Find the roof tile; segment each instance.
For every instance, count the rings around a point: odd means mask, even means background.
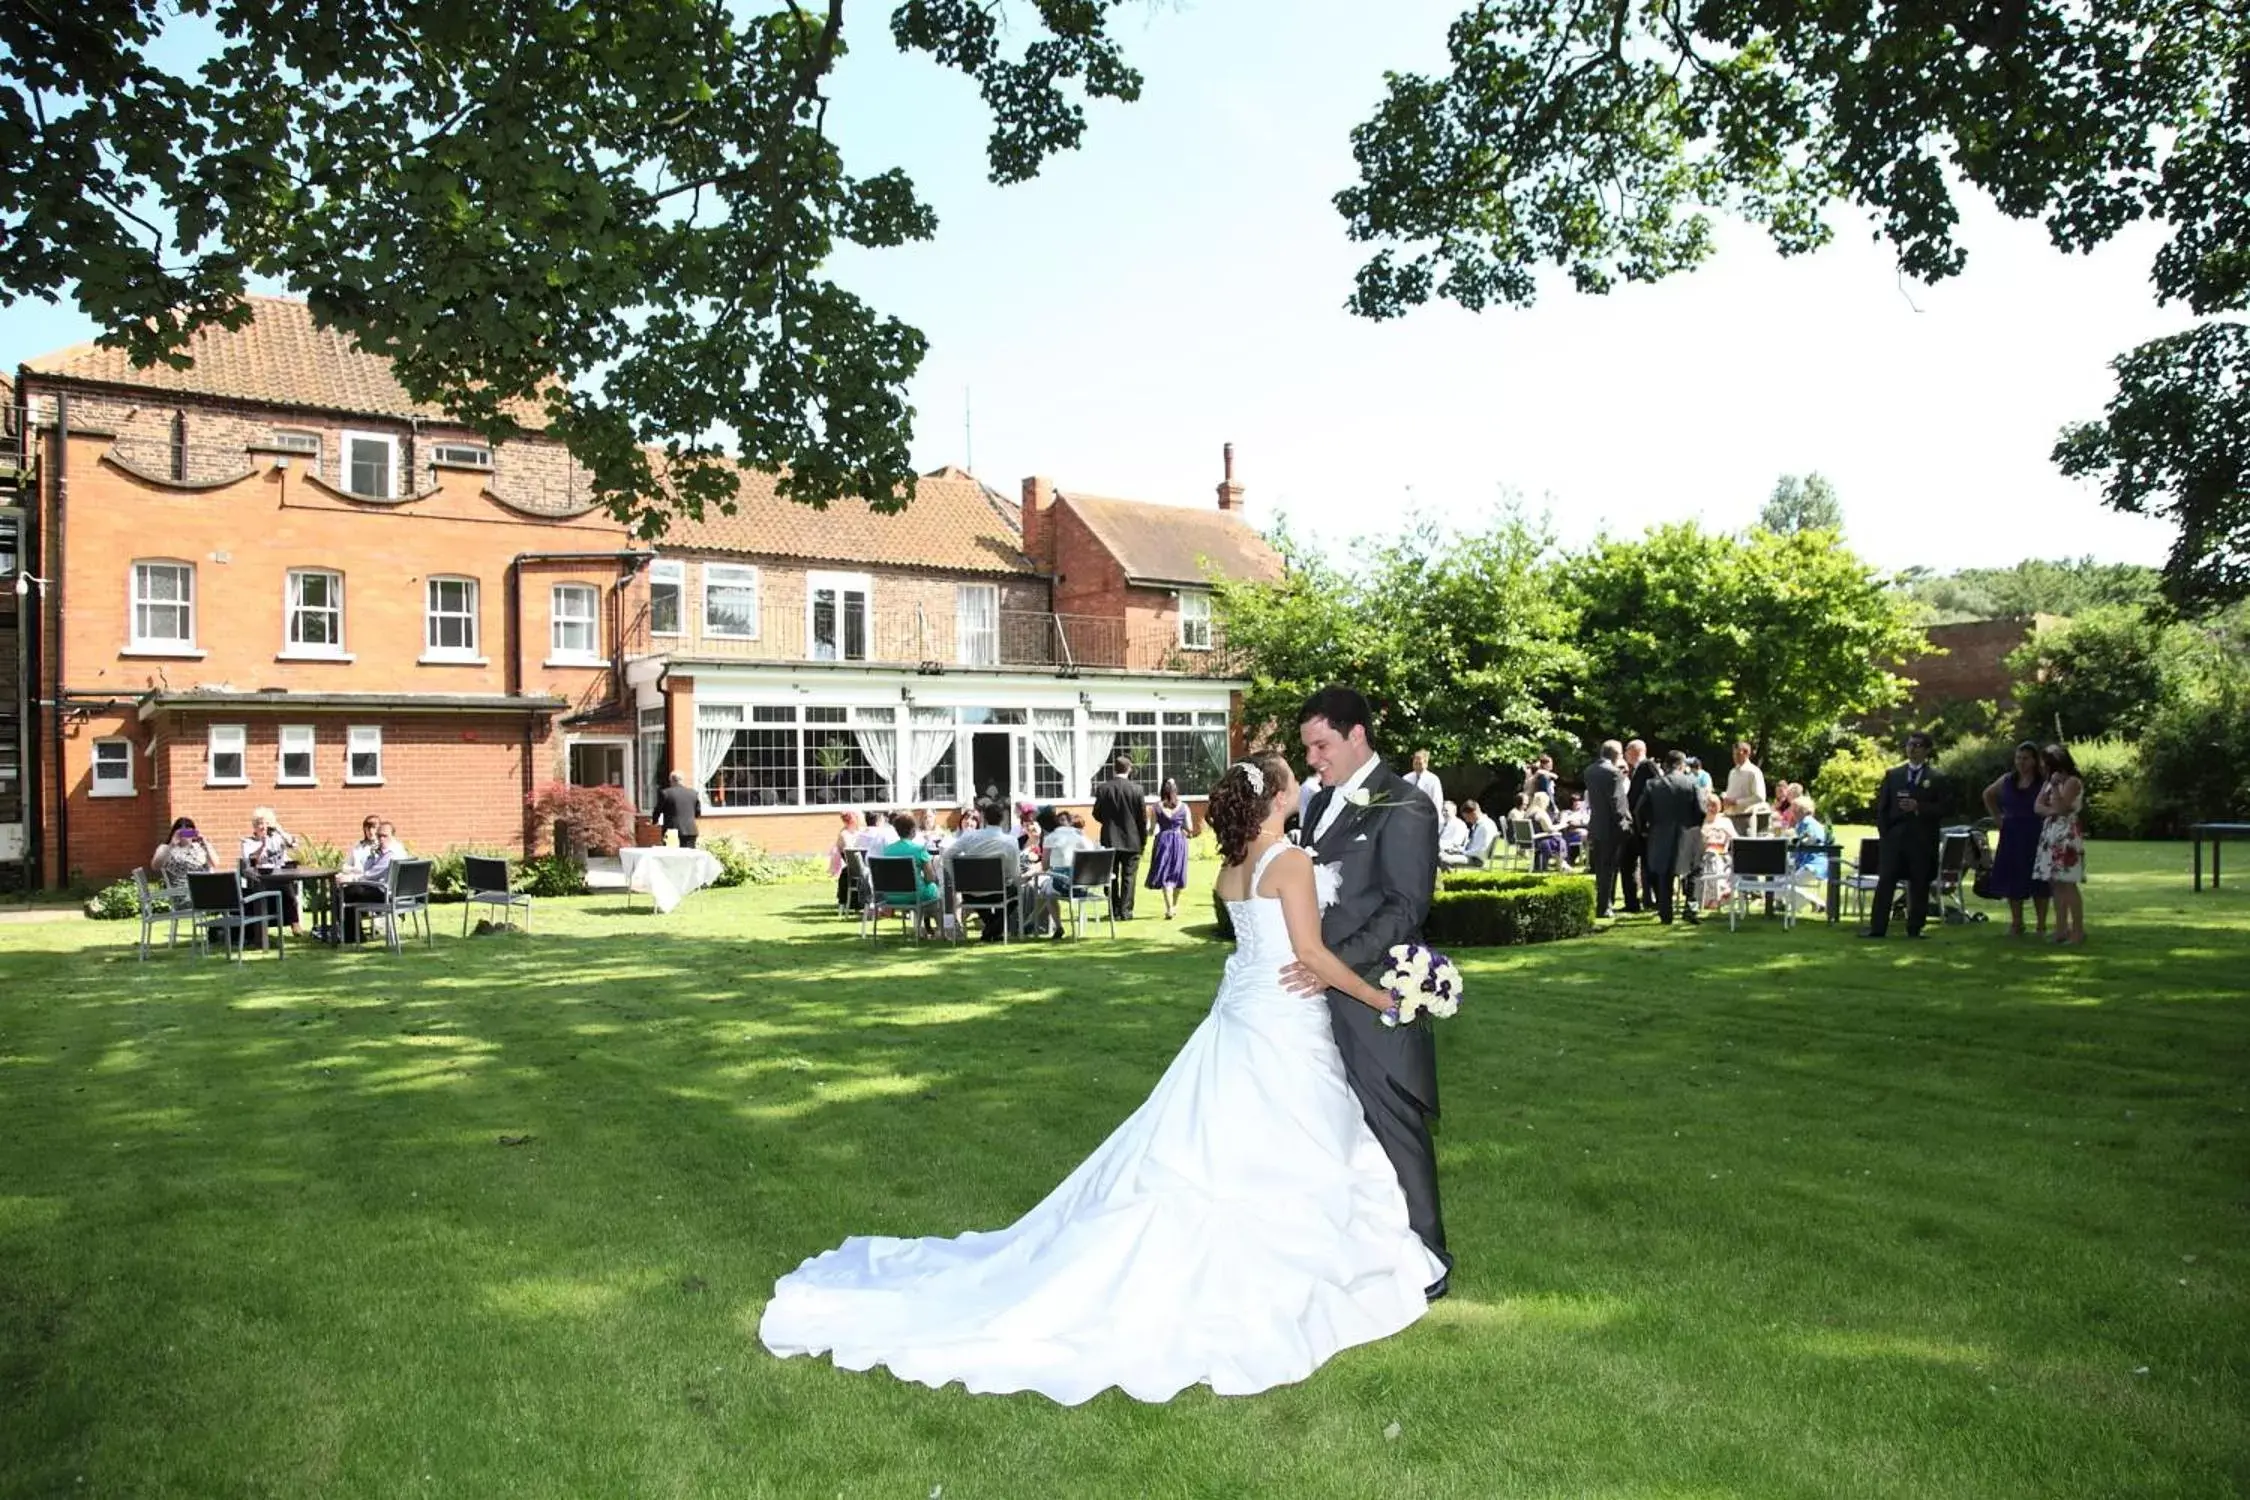
[[[1124,500],[1057,491],[1057,504],[1067,504],[1120,563],[1129,579],[1154,583],[1200,585],[1207,581],[1206,560],[1222,576],[1235,581],[1277,582],[1285,575],[1282,560],[1272,547],[1238,516],[1218,510]]]
[[[1021,551],[1021,536],[1003,501],[965,471],[950,467],[919,477],[914,499],[904,512],[882,515],[861,499],[836,500],[822,510],[779,496],[773,474],[750,470],[739,471],[737,509],[731,516],[709,511],[700,522],[676,517],[659,545],[666,551],[706,550],[831,562],[874,563],[976,573],[1033,574],[1038,569]]]

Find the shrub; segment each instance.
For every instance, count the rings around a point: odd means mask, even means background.
[[[791,878],[796,872],[797,860],[767,855],[756,843],[725,836],[704,839],[698,846],[713,855],[720,865],[722,874],[712,884],[721,887],[771,884]]]
[[[526,860],[521,864],[516,884],[520,891],[538,897],[561,897],[587,894],[590,888],[583,867],[574,860],[558,855],[545,855]]]
[[[1882,777],[1893,760],[1878,742],[1865,736],[1856,736],[1837,748],[1822,765],[1808,787],[1826,821],[1861,821],[1871,816]]]
[[[2146,806],[2153,830],[2179,836],[2194,822],[2250,819],[2250,703],[2228,691],[2209,698],[2172,707],[2159,715],[2141,746]]]
[[[128,878],[103,887],[86,901],[84,908],[87,917],[96,920],[119,920],[137,918],[139,909],[137,893],[132,879]]]
[[[1585,936],[1594,930],[1595,895],[1592,881],[1582,876],[1469,871],[1449,874],[1434,898],[1425,930],[1426,940],[1438,948],[1525,945]]]
[[[2016,740],[2008,736],[1978,736],[1940,747],[1935,762],[1940,773],[1951,784],[1953,805],[1944,810],[1947,822],[1972,820],[1986,815],[1981,798],[1983,790],[2012,768]]]
[[[2142,758],[2136,746],[2117,739],[2104,739],[2070,747],[2086,789],[2082,819],[2088,836],[2108,838],[2139,838],[2148,836],[2153,824],[2153,810],[2146,787]]]
[[[544,842],[553,853],[570,852],[609,855],[634,844],[636,815],[620,787],[586,787],[550,782],[530,799],[529,807],[536,823],[534,849]]]
[[[512,859],[508,851],[486,846],[453,846],[434,858],[431,877],[430,894],[432,902],[446,903],[463,901],[466,895],[465,860],[470,856]]]

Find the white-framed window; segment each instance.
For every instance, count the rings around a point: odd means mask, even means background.
[[[292,569],[287,574],[285,653],[312,656],[342,656],[343,574],[329,569]]]
[[[100,738],[93,742],[91,795],[95,797],[129,797],[135,795],[132,742],[125,738]]]
[[[427,581],[425,661],[477,661],[479,648],[479,584],[475,578],[432,576]]]
[[[211,725],[207,732],[207,757],[206,784],[213,786],[227,785],[234,786],[247,785],[246,745],[247,735],[245,725]]]
[[[131,646],[142,650],[194,649],[195,637],[195,571],[192,564],[171,560],[135,561],[131,572],[132,603]]]
[[[551,656],[558,659],[594,661],[599,659],[598,591],[592,586],[576,583],[554,585],[551,594]]]
[[[1213,643],[1213,603],[1211,595],[1205,592],[1184,591],[1178,595],[1179,613],[1180,647],[1190,650],[1211,650]]]
[[[753,566],[707,563],[703,566],[703,630],[707,636],[754,640],[760,636],[759,570]]]
[[[812,572],[807,576],[807,656],[816,661],[866,661],[871,631],[871,580],[867,574]]]
[[[345,784],[350,785],[382,784],[383,779],[382,755],[383,749],[382,727],[361,725],[347,727],[347,750]]]
[[[269,441],[274,450],[306,458],[312,470],[317,472],[322,450],[321,436],[317,431],[284,428],[274,430]]]
[[[492,449],[486,445],[463,443],[441,443],[431,445],[430,458],[435,465],[481,469],[493,468]]]
[[[315,769],[315,729],[308,725],[284,725],[278,729],[277,785],[317,785]]]
[[[380,498],[395,497],[398,472],[398,441],[395,435],[347,431],[341,437],[341,478],[343,488],[351,494]]]
[[[571,739],[566,746],[567,778],[570,785],[588,787],[613,786],[624,792],[630,785],[628,767],[631,746],[629,741],[622,739]]]
[[[680,634],[685,580],[685,564],[676,560],[652,562],[649,575],[649,629],[651,634],[673,636]]]
[[[664,706],[640,709],[638,716],[637,748],[639,767],[636,790],[636,805],[644,812],[654,810],[658,778],[663,775],[667,761],[668,718]]]
[[[956,585],[956,632],[958,665],[997,666],[1000,661],[998,588],[994,584]]]

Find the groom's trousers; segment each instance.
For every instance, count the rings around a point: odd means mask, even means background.
[[[1434,1049],[1427,1020],[1411,1027],[1385,1028],[1376,1012],[1357,1001],[1332,993],[1328,995],[1334,1032],[1349,1080],[1372,1132],[1391,1163],[1405,1197],[1410,1227],[1450,1269],[1453,1260],[1445,1244],[1434,1151],[1428,1121],[1435,1112],[1409,1091],[1409,1078],[1435,1098]]]

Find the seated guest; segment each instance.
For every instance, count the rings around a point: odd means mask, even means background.
[[[1731,846],[1737,836],[1735,826],[1716,797],[1705,797],[1705,821],[1702,833],[1702,857],[1699,867],[1697,896],[1699,905],[1706,910],[1722,910],[1732,897]]]
[[[1092,846],[1085,836],[1074,813],[1050,808],[1042,811],[1038,816],[1043,828],[1042,855],[1048,874],[1036,889],[1032,931],[1050,931],[1058,940],[1063,934],[1060,919],[1060,907],[1071,889],[1071,865],[1077,851]]]
[[[1467,827],[1468,835],[1464,850],[1467,863],[1472,866],[1480,866],[1488,862],[1500,837],[1498,825],[1484,812],[1475,800],[1465,800],[1460,807],[1460,817]]]
[[[1019,805],[1017,816],[1016,835],[1020,851],[1030,851],[1038,844],[1042,836],[1042,831],[1037,821],[1037,805],[1029,803]]]
[[[864,826],[860,811],[847,809],[840,813],[840,828],[829,850],[829,863],[832,876],[837,882],[837,903],[848,911],[857,913],[862,907],[862,891],[851,878],[846,857],[849,852],[862,849],[861,838]]]
[[[909,858],[916,866],[917,885],[915,895],[916,919],[928,931],[936,931],[942,911],[944,891],[930,876],[934,856],[916,837],[916,822],[911,814],[901,812],[893,815],[889,824],[895,840],[876,851],[880,857]]]
[[[338,890],[338,912],[355,906],[380,905],[387,899],[391,865],[409,856],[391,821],[376,822],[373,835],[354,847]],[[341,934],[343,941],[356,942],[362,939],[364,917],[355,909]]]
[[[1565,841],[1566,849],[1566,863],[1575,865],[1590,835],[1591,812],[1584,795],[1574,795],[1571,800],[1571,807],[1555,820]]]
[[[1550,795],[1543,790],[1532,794],[1529,812],[1533,838],[1533,870],[1542,871],[1559,862],[1567,865],[1568,853],[1567,842],[1552,815]]]
[[[378,815],[369,814],[363,819],[361,838],[346,851],[344,858],[344,870],[348,875],[363,870],[380,848],[380,819]]]
[[[870,809],[864,812],[859,844],[863,853],[871,855],[880,852],[890,842],[890,832],[887,818],[877,810]]]
[[[1774,826],[1783,831],[1793,827],[1796,816],[1795,798],[1802,795],[1804,789],[1801,785],[1785,781],[1776,784],[1771,800],[1771,813]]]
[[[253,876],[275,871],[292,862],[292,852],[299,843],[298,838],[282,829],[273,808],[260,806],[252,811],[251,832],[240,840],[240,857],[243,868]],[[286,922],[293,934],[302,934],[298,889],[294,881],[283,881],[272,887],[280,896]]]
[[[208,873],[220,867],[217,855],[208,842],[198,831],[193,820],[185,816],[174,819],[166,842],[156,848],[149,863],[150,872],[160,884],[176,894],[180,905],[186,905],[186,877],[193,873]]]
[[[1832,841],[1829,832],[1816,815],[1816,800],[1798,788],[1792,787],[1792,839],[1797,846],[1792,855],[1793,888],[1790,897],[1800,905],[1817,909],[1824,905],[1823,891],[1829,872],[1829,858],[1824,848]]]
[[[945,885],[953,894],[953,909],[958,913],[960,906],[957,861],[961,859],[997,858],[1002,861],[1004,882],[1012,890],[1019,884],[1021,873],[1021,852],[1014,834],[1006,827],[1007,813],[1005,806],[990,805],[973,815],[980,826],[965,832],[950,845],[941,861],[945,874]],[[997,942],[1003,938],[1002,924],[992,921],[989,913],[983,913],[983,939]]]
[[[1441,866],[1457,868],[1468,865],[1469,828],[1455,802],[1448,800],[1441,805],[1443,815],[1439,840],[1439,861]]]

